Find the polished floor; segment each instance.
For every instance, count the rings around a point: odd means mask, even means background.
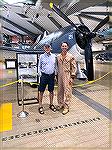
[[[1,96],[1,104],[8,103],[12,103],[12,130],[4,131],[0,133],[1,145],[2,149],[25,149],[34,149],[32,148],[39,149],[70,149],[68,150],[76,149],[74,150],[81,149],[97,149],[108,150],[106,149],[112,150],[112,128],[111,124],[112,118],[112,63],[102,63],[94,62],[95,81],[93,83],[85,81],[77,80],[74,81],[73,92],[70,109],[69,113],[65,115],[58,111],[57,112],[53,112],[49,110],[49,102],[48,91],[45,92],[43,102],[44,104],[45,114],[41,116],[38,112],[38,104],[25,105],[24,111],[28,112],[28,116],[24,118],[20,118],[17,116],[22,110],[22,106],[18,106],[16,94],[17,94],[16,86],[18,85],[14,84],[0,88]],[[24,94],[26,98],[31,97],[37,97],[38,90],[27,85],[25,85],[24,90]],[[2,82],[4,84],[15,81],[15,78],[12,78],[12,76],[15,76],[15,71],[7,72],[7,70],[3,70],[5,75]],[[55,88],[55,92],[54,101],[55,105],[57,105],[57,99],[56,101],[57,93],[57,88]]]

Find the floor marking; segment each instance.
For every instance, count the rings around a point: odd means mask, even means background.
[[[97,92],[108,91],[110,89],[96,89],[90,90],[92,89],[85,89],[87,90],[83,89],[85,90],[80,92],[82,93],[86,93],[93,92]]]
[[[74,89],[73,90],[73,95],[75,96],[80,100],[85,103],[89,106],[93,108],[93,109],[97,111],[101,114],[105,116],[107,118],[111,120],[112,120],[112,111],[106,107],[99,103],[90,98],[78,91]]]
[[[94,117],[96,118],[81,120],[80,122],[80,120],[75,122],[69,123],[61,124],[57,126],[49,127],[41,129],[34,130],[32,131],[24,132],[23,130],[23,133],[18,133],[14,135],[12,135],[12,134],[6,137],[2,137],[2,140],[3,142],[10,141],[18,139],[19,140],[20,138],[24,138],[29,136],[33,136],[42,134],[47,133],[58,130],[62,129],[66,129],[72,127],[80,126],[81,125],[85,125],[89,123],[91,124],[95,122],[99,121],[102,119],[99,117]]]
[[[12,103],[8,103],[4,104],[1,104],[0,107],[0,132],[9,131],[7,130],[12,130]]]

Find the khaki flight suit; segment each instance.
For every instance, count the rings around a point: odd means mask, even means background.
[[[67,53],[65,58],[63,59],[61,54],[58,54],[57,59],[57,65],[58,81],[58,92],[57,97],[59,106],[65,106],[67,104],[69,106],[70,101],[72,94],[72,83],[70,83],[70,80],[72,76],[75,76],[76,72],[76,63],[74,58],[72,54],[68,53]]]

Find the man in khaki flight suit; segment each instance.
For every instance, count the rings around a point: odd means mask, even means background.
[[[67,42],[63,42],[61,45],[61,50],[62,50],[61,54],[58,54],[57,59],[57,65],[58,81],[58,92],[57,96],[58,102],[58,110],[62,109],[63,108],[62,114],[64,115],[69,112],[69,107],[70,101],[72,94],[72,84],[76,74],[76,63],[74,58],[72,54],[68,53],[68,50],[69,46]]]

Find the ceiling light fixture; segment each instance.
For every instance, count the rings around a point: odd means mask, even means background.
[[[37,1],[38,0],[4,0],[5,3],[10,4],[16,5],[21,4],[34,5],[36,5]]]

